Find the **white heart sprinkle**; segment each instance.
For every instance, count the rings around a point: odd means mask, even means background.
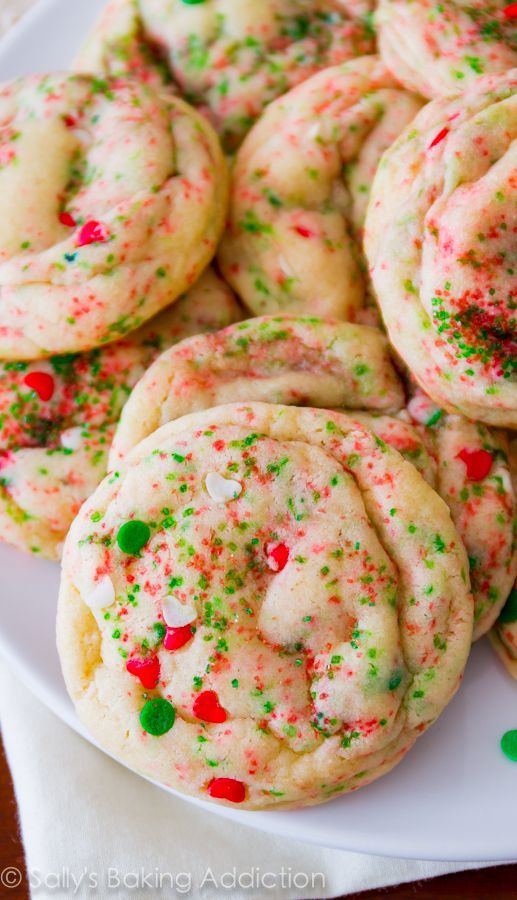
[[[99,582],[93,591],[85,601],[88,606],[93,610],[101,610],[113,604],[115,597],[115,590],[111,578],[108,576],[104,576]]]
[[[209,472],[206,477],[205,482],[206,489],[212,499],[217,502],[227,502],[237,498],[242,493],[243,487],[238,481],[225,478],[219,474],[214,472]]]
[[[178,628],[183,627],[191,623],[197,618],[197,614],[196,610],[182,603],[172,596],[167,596],[163,602],[163,606],[162,610],[164,619],[167,625],[172,628]]]
[[[78,426],[63,431],[60,436],[61,445],[65,448],[71,450],[77,450],[83,445],[82,432],[82,428]]]

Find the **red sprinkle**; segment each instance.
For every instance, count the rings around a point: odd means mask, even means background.
[[[206,722],[215,723],[221,723],[225,722],[227,718],[227,714],[223,707],[220,706],[218,697],[215,691],[208,690],[200,693],[196,698],[193,705],[193,714],[199,719]]]
[[[278,573],[284,569],[289,559],[290,552],[288,547],[283,543],[268,543],[265,547],[268,565],[271,570]]]
[[[42,401],[46,401],[50,400],[54,393],[55,385],[53,377],[45,372],[37,371],[28,373],[24,379],[24,384],[36,392]]]
[[[503,11],[504,17],[508,19],[512,20],[517,18],[517,3],[512,3],[506,7]]]
[[[169,651],[174,651],[179,649],[191,640],[193,636],[192,626],[189,624],[185,626],[172,628],[168,626],[163,644],[164,648]]]
[[[303,226],[298,226],[298,225],[294,227],[294,229],[298,234],[304,238],[309,238],[313,236],[313,232],[309,229]]]
[[[128,660],[126,666],[127,671],[138,678],[144,688],[149,689],[156,687],[160,677],[160,665],[157,655],[147,657],[134,657]]]
[[[449,128],[443,128],[435,137],[429,145],[429,149],[433,148],[445,139],[449,133]]]
[[[244,783],[235,779],[229,778],[215,778],[209,784],[207,790],[211,797],[218,799],[223,799],[235,803],[241,803],[245,800],[246,788]]]
[[[490,473],[493,463],[493,457],[491,453],[483,449],[471,450],[464,447],[457,456],[465,463],[467,471],[467,478],[472,481],[481,481]]]
[[[77,246],[81,247],[89,245],[93,243],[99,243],[106,242],[109,236],[109,234],[106,228],[103,224],[93,220],[84,223],[77,237]]]
[[[69,115],[65,115],[64,118],[65,125],[70,128],[74,127],[77,123],[75,118]]]
[[[72,215],[66,212],[62,212],[59,216],[59,221],[64,225],[70,227],[76,227],[76,222]]]

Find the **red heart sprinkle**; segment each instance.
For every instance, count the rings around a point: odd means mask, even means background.
[[[483,449],[471,450],[464,448],[456,456],[465,463],[467,472],[467,478],[472,481],[481,481],[490,473],[493,463],[493,457],[491,453]]]
[[[215,778],[209,784],[207,790],[211,797],[218,799],[223,799],[235,803],[240,803],[245,800],[246,788],[244,783],[235,779],[229,778]]]
[[[443,128],[435,137],[429,145],[429,149],[433,148],[440,143],[445,139],[449,132],[449,128]]]
[[[134,657],[128,660],[126,666],[127,671],[138,678],[144,688],[149,689],[155,688],[160,678],[160,665],[158,657],[156,655],[148,657]]]
[[[76,222],[72,215],[66,212],[62,212],[59,216],[60,223],[66,226],[71,227],[76,227]]]
[[[504,17],[511,20],[517,18],[517,3],[512,3],[503,10]]]
[[[108,241],[109,234],[108,230],[102,223],[92,220],[85,223],[82,227],[77,237],[77,246],[80,247],[89,245],[93,243],[100,243]]]
[[[220,706],[216,691],[207,690],[200,693],[196,698],[193,705],[193,714],[199,719],[206,722],[215,723],[221,723],[225,722],[227,718],[227,714],[223,707]]]
[[[284,569],[289,559],[290,552],[288,547],[283,543],[267,543],[265,549],[267,558],[267,562],[270,569],[275,572],[279,572]]]
[[[191,640],[193,636],[192,626],[190,624],[180,627],[168,627],[166,633],[163,644],[164,648],[169,651],[174,651],[179,649]]]
[[[46,401],[50,400],[54,393],[55,385],[53,377],[45,372],[37,371],[28,373],[24,379],[24,384],[36,392],[42,401]]]

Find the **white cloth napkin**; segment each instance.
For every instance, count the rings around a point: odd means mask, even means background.
[[[459,863],[444,863],[391,859],[320,848],[246,829],[164,793],[112,761],[65,726],[24,688],[4,663],[0,667],[0,716],[3,738],[18,800],[22,832],[34,898],[56,897],[58,886],[66,897],[125,898],[132,896],[215,898],[226,896],[239,900],[333,897],[366,889],[422,879],[477,866]]]

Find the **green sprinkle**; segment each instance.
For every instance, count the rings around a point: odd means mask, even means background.
[[[505,756],[510,760],[517,763],[517,729],[507,731],[502,737],[500,744],[502,750]]]
[[[147,524],[138,520],[130,520],[120,527],[117,536],[117,543],[120,549],[125,553],[131,555],[136,556],[148,541],[151,535],[151,530]]]
[[[438,423],[439,420],[443,417],[444,413],[442,409],[438,409],[431,415],[429,419],[426,423],[426,427],[431,427]]]
[[[399,673],[395,673],[390,679],[388,687],[390,691],[396,690],[399,686],[402,680],[402,675]]]
[[[154,736],[160,736],[166,733],[173,727],[175,720],[175,709],[168,700],[159,698],[147,701],[140,713],[140,722],[144,731]]]

